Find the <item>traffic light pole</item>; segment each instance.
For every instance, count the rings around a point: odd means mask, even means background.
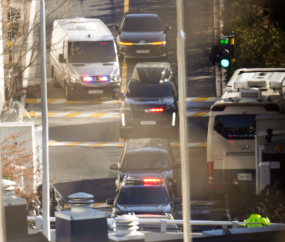
[[[181,168],[182,190],[182,208],[183,222],[184,242],[192,242],[192,238],[190,220],[191,219],[190,212],[190,179],[189,172],[188,149],[188,137],[186,109],[186,79],[185,56],[185,34],[183,30],[184,6],[184,0],[177,0],[177,21],[178,25],[177,42],[177,49],[178,71],[178,78],[179,100],[179,117],[180,139]]]

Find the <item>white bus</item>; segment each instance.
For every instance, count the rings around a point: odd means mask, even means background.
[[[255,161],[255,142],[256,124],[255,117],[259,114],[282,114],[284,109],[283,98],[278,92],[285,88],[285,69],[277,68],[265,69],[240,69],[236,70],[225,88],[222,98],[211,107],[208,129],[207,159],[208,169],[208,178],[211,193],[217,194],[221,194],[225,193],[230,182],[234,177],[238,178],[239,184],[244,192],[255,191],[256,170]]]

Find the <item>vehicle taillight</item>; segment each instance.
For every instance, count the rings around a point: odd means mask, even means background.
[[[211,108],[211,111],[224,111],[226,107],[227,106],[215,106]]]
[[[106,76],[99,76],[99,81],[106,82],[104,81],[108,81],[108,77]]]
[[[151,112],[163,112],[165,110],[162,108],[153,108],[152,107]]]
[[[153,182],[154,183],[163,182],[163,179],[159,179],[145,178],[147,179],[143,179],[143,181],[148,183]]]
[[[82,78],[84,82],[92,82],[93,81],[93,77],[87,76],[83,76]]]
[[[208,161],[208,182],[211,183],[213,182],[213,172],[214,162],[210,161],[209,163]]]
[[[263,107],[267,110],[265,111],[280,111],[279,108],[280,107],[276,104],[268,104]]]

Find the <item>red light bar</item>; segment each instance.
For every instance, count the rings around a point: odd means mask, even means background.
[[[149,111],[154,112],[162,112],[165,110],[162,108],[153,108]]]
[[[162,182],[165,180],[163,179],[157,179],[147,178],[142,180],[145,182]]]

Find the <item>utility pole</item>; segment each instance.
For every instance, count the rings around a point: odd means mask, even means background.
[[[43,233],[49,241],[51,240],[50,235],[50,195],[49,172],[49,153],[48,140],[49,136],[48,127],[47,104],[47,99],[46,62],[46,32],[45,9],[45,0],[40,0],[40,41],[41,63],[41,100],[42,122],[42,140],[43,168],[42,191],[42,196],[43,218]]]
[[[177,22],[178,26],[177,41],[177,49],[178,71],[178,78],[179,100],[179,118],[180,140],[181,168],[182,190],[182,204],[183,224],[184,238],[184,242],[192,242],[192,238],[190,220],[191,219],[190,212],[190,183],[188,153],[188,137],[186,109],[186,71],[185,64],[185,34],[183,30],[184,14],[184,0],[177,0]]]
[[[3,2],[4,1],[0,0],[0,115],[1,115],[5,100],[5,89],[4,64],[3,46],[3,9]]]

